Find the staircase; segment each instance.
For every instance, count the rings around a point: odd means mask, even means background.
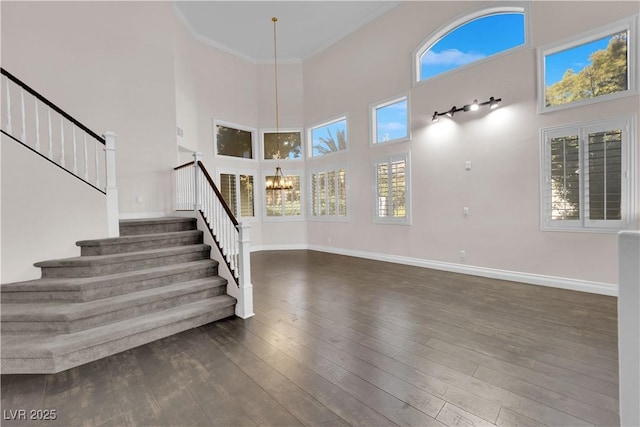
[[[42,269],[42,279],[1,285],[1,293],[2,373],[56,373],[95,360],[192,328],[234,315],[236,299],[226,294],[226,280],[217,275],[219,262],[210,259],[210,246],[203,244],[203,233],[196,229],[196,220],[192,218],[165,218],[148,220],[128,220],[120,222],[120,237],[76,242],[81,248],[81,257],[40,262],[34,265]]]

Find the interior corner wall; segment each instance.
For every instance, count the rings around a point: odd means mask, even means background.
[[[171,172],[176,160],[176,112],[173,41],[174,15],[170,2],[78,2],[72,1],[6,2],[2,1],[2,66],[98,134],[109,130],[116,134],[116,164],[120,216],[131,217],[169,212],[173,209]]]
[[[34,153],[14,140],[1,135],[1,192],[2,196],[0,232],[2,253],[0,283],[7,283],[40,278],[40,269],[33,266],[36,262],[61,258],[79,256],[80,250],[74,243],[79,240],[107,237],[106,196]]]
[[[616,233],[546,232],[540,231],[539,206],[540,129],[638,112],[638,96],[540,115],[536,105],[536,47],[574,35],[638,13],[638,4],[633,2],[530,2],[530,46],[412,86],[412,53],[429,34],[462,15],[479,7],[477,2],[403,2],[389,12],[304,63],[304,107],[306,124],[341,114],[348,114],[349,151],[319,159],[309,159],[306,165],[348,163],[349,223],[308,222],[309,247],[341,253],[362,254],[451,267],[455,270],[507,272],[541,278],[541,284],[558,279],[593,285],[604,293],[615,294],[617,281]],[[411,152],[411,225],[382,225],[372,223],[373,191],[372,160],[389,152]],[[410,93],[412,141],[373,147],[369,145],[369,105],[406,92]],[[432,113],[490,97],[502,97],[500,109],[458,114],[454,119],[431,124]],[[472,161],[472,170],[465,170],[465,161]],[[463,206],[471,210],[467,218],[463,214]],[[576,14],[580,19],[565,19]]]

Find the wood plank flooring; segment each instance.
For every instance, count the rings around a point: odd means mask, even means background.
[[[207,325],[55,375],[2,375],[2,426],[287,426],[306,425],[329,426],[543,426],[619,426],[616,298],[488,279],[310,251],[264,252],[251,254],[256,317],[246,320],[235,318]],[[6,419],[21,410],[56,409],[56,420],[46,421]]]

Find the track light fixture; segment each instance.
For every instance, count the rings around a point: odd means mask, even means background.
[[[478,100],[474,100],[472,104],[468,104],[463,107],[458,108],[454,106],[449,110],[445,112],[441,113],[435,111],[432,117],[432,122],[437,122],[439,119],[439,117],[445,115],[452,118],[454,114],[461,111],[465,112],[470,111],[476,111],[482,106],[488,105],[491,109],[495,109],[502,100],[501,98],[494,98],[492,95],[487,102],[478,103]]]

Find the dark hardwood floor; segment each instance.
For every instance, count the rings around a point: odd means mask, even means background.
[[[256,316],[250,320],[229,319],[189,331],[55,375],[2,375],[2,426],[279,426],[312,425],[324,426],[451,425],[558,426],[619,425],[616,298],[508,282],[309,251],[253,253],[252,264]],[[55,409],[55,421],[7,421],[16,410]]]

